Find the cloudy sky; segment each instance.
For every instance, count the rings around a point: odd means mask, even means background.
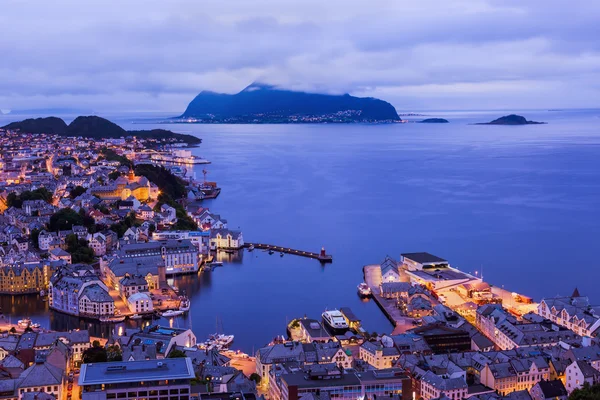
[[[124,1],[0,0],[0,109],[13,109],[63,107],[92,109],[96,111],[181,111],[201,89],[235,93],[255,80],[305,90],[379,97],[389,101],[401,111],[433,109],[492,109],[600,107],[600,1],[594,0],[252,0],[128,0]]]

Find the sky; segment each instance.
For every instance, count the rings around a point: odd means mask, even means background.
[[[235,94],[254,81],[307,91],[372,96],[387,100],[400,111],[439,109],[523,109],[600,107],[600,1],[594,0],[310,0],[148,0],[140,1],[0,0],[0,109],[75,108],[100,112],[133,111],[183,111],[190,100],[203,89]]]

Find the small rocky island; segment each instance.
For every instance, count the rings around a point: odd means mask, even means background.
[[[546,124],[545,122],[541,122],[531,121],[527,120],[525,117],[518,115],[513,114],[504,116],[487,123],[478,123],[475,125],[519,125],[540,124]]]
[[[441,118],[429,118],[417,122],[422,123],[448,123],[449,121],[445,119]]]

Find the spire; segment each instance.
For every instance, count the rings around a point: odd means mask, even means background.
[[[574,291],[571,297],[575,298],[576,297],[581,297],[580,293],[579,292],[577,286],[574,290]]]

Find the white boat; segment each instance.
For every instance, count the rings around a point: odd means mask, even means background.
[[[42,326],[38,323],[33,323],[29,326],[32,328],[37,329],[41,327]]]
[[[216,337],[217,342],[222,345],[222,347],[228,348],[226,347],[228,347],[232,344],[234,339],[234,335],[230,335],[220,334]]]
[[[189,299],[186,298],[182,300],[181,301],[179,309],[179,310],[184,312],[188,312],[190,308],[191,304],[189,300]]]
[[[213,267],[223,266],[223,262],[219,261],[214,261],[209,264],[212,268]]]
[[[144,318],[142,317],[144,316],[137,314],[135,314],[131,316],[128,318],[136,320]]]
[[[248,247],[248,251],[250,251],[250,252],[254,250],[255,248],[253,244],[252,244]]]
[[[184,311],[178,310],[167,310],[169,311],[162,312],[161,315],[163,317],[170,318],[181,315],[185,312]]]
[[[345,333],[349,328],[345,318],[339,310],[328,310],[322,313],[322,317],[324,321],[329,327],[332,334],[338,334]]]
[[[124,321],[126,317],[124,316],[114,316],[112,317],[100,317],[99,320],[100,322],[105,323],[116,323]]]
[[[26,318],[25,319],[19,320],[18,321],[18,326],[22,328],[26,328],[30,326],[32,322],[30,319]]]
[[[367,297],[371,296],[372,292],[371,288],[365,283],[363,282],[364,283],[360,283],[357,288],[358,292],[358,294],[362,297]]]
[[[200,346],[206,349],[215,349],[220,350],[228,348],[232,344],[234,340],[234,335],[230,335],[220,334],[215,333],[215,334],[210,335],[209,339],[208,339]]]
[[[46,294],[45,290],[41,289],[43,290],[40,290],[39,294],[41,295],[39,296],[43,296],[42,297],[46,295]]]

